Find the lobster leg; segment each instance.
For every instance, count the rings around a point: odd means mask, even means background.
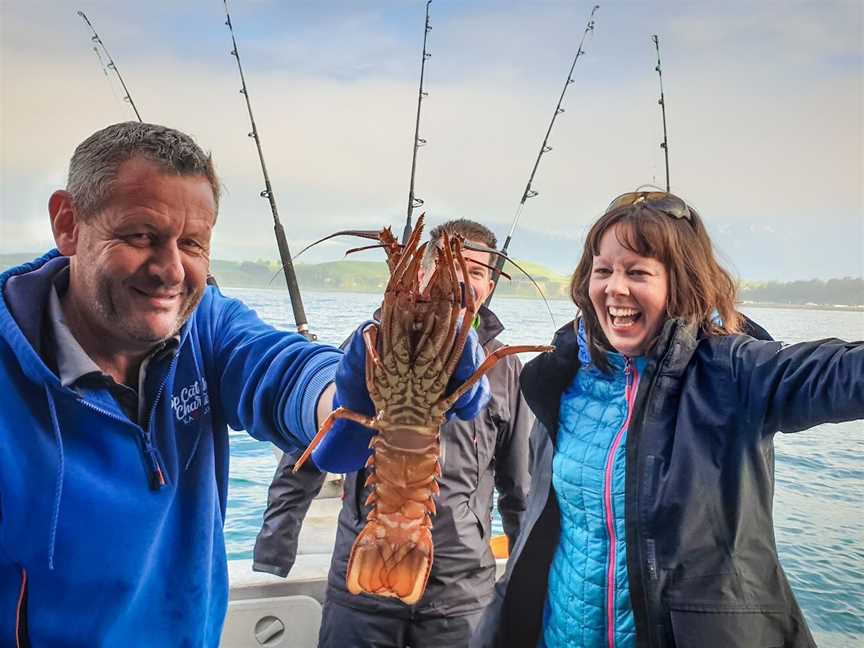
[[[439,353],[449,349],[448,355],[442,359],[443,363],[442,374],[451,374],[461,354],[470,329],[470,323],[473,316],[473,309],[466,308],[462,320],[461,328],[457,325],[460,315],[461,307],[450,308],[450,318],[446,330],[447,337],[441,344]],[[456,252],[455,258],[451,247],[451,240],[445,231],[442,235],[442,250],[444,261],[441,269],[443,274],[442,283],[451,289],[450,302],[462,306],[462,290],[455,270],[456,263],[454,259],[462,257],[458,245],[458,239],[454,244]],[[467,272],[462,276],[467,278]]]
[[[338,419],[348,419],[358,423],[368,428],[377,429],[377,422],[374,418],[363,415],[343,407],[340,407],[331,412],[322,424],[319,430],[296,463],[293,469],[293,473],[297,473],[320,442],[326,435]]]
[[[376,324],[371,324],[363,330],[362,335],[367,352],[366,375],[367,387],[372,378],[370,365],[368,361],[371,360],[374,367],[380,369],[382,366],[382,362],[376,348],[377,346],[378,330]]]
[[[487,372],[500,360],[505,357],[511,355],[524,352],[546,352],[554,350],[554,347],[545,345],[515,345],[501,347],[489,355],[476,371],[461,385],[449,396],[445,398],[436,405],[435,410],[443,413],[450,409],[456,401],[470,389]]]
[[[399,295],[408,293],[412,283],[417,281],[417,272],[420,262],[420,256],[416,254],[423,228],[424,214],[421,214],[417,221],[415,228],[397,259],[395,255],[388,255],[388,265],[391,271],[391,277],[385,295],[385,304],[395,305]],[[397,322],[393,318],[405,317],[406,313],[395,312],[399,309],[382,307],[381,316],[381,328],[384,332],[382,354],[389,355],[392,351],[392,342],[399,339],[394,333]]]
[[[454,267],[454,260],[458,265],[463,279],[466,283],[465,295],[466,301],[463,317],[456,341],[452,345],[450,354],[445,365],[444,370],[448,375],[452,374],[461,356],[471,328],[471,322],[474,316],[474,305],[473,292],[467,283],[469,275],[466,264],[461,252],[461,242],[457,239],[454,244],[454,254],[449,253],[449,249],[445,249],[445,258],[450,267]],[[454,286],[458,286],[458,279],[454,282]],[[462,297],[460,288],[459,298],[461,302]]]

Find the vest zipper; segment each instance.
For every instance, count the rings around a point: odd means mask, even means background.
[[[625,420],[615,436],[607,456],[604,478],[604,490],[603,495],[604,513],[609,541],[609,547],[607,571],[606,606],[607,632],[607,643],[609,648],[615,648],[615,600],[616,588],[615,584],[617,544],[614,514],[612,506],[612,480],[617,450],[629,426],[633,410],[635,396],[638,387],[639,375],[634,363],[630,358],[625,358],[625,375],[626,379],[625,388],[626,412]]]

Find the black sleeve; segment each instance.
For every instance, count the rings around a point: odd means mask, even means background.
[[[303,521],[312,501],[322,488],[327,473],[319,471],[312,461],[307,461],[297,473],[292,473],[297,456],[285,453],[281,459],[268,492],[268,505],[264,515],[263,525],[257,536],[253,554],[253,570],[271,573],[283,577],[287,576],[295,561],[298,548],[299,536]]]
[[[521,520],[527,505],[527,497],[530,484],[529,461],[529,438],[534,418],[519,389],[519,374],[521,370],[521,363],[516,356],[509,358],[508,393],[510,420],[504,422],[498,434],[495,456],[495,484],[499,494],[498,507],[503,527],[511,548],[514,547],[520,530]]]

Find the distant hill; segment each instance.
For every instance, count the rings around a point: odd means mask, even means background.
[[[864,279],[860,278],[847,277],[839,279],[799,281],[786,282],[744,283],[739,287],[739,300],[747,302],[762,303],[767,302],[779,304],[810,306],[820,305],[843,306],[864,306]]]
[[[739,298],[744,302],[799,306],[833,306],[840,305],[864,307],[864,278],[846,277],[840,279],[781,282],[743,282],[739,289]],[[332,262],[313,264],[299,264],[295,266],[300,285],[303,289],[348,292],[382,292],[389,276],[385,262],[341,260]],[[211,271],[222,286],[284,289],[285,285],[280,266],[277,262],[265,260],[239,262],[219,260],[212,260]],[[561,275],[539,264],[516,260],[532,276],[548,299],[569,299],[569,276]],[[512,277],[511,281],[502,279],[496,292],[498,296],[535,297],[537,293],[530,280],[508,263],[503,270]],[[39,253],[17,253],[13,254],[0,254],[0,271],[34,259]]]
[[[301,287],[314,290],[328,290],[348,292],[383,292],[389,275],[385,262],[349,261],[345,260],[318,264],[296,264],[295,269]],[[284,288],[284,281],[279,264],[272,262],[235,262],[214,260],[211,264],[211,271],[221,285],[236,287],[259,287]],[[569,279],[539,265],[516,261],[532,276],[548,298],[566,298]],[[496,293],[501,296],[536,296],[536,289],[527,277],[507,263],[503,271],[512,277],[511,281],[502,278]]]
[[[833,306],[840,305],[864,307],[864,279],[848,277],[839,279],[784,282],[743,282],[739,288],[739,300],[746,302],[802,306]],[[296,270],[301,287],[314,290],[327,290],[357,292],[382,292],[386,283],[388,274],[385,262],[337,261],[318,264],[297,264]],[[227,286],[284,288],[284,280],[278,264],[274,262],[240,263],[214,260],[212,270],[218,281]],[[517,260],[519,264],[532,276],[548,299],[569,299],[569,276],[561,275],[541,265]],[[513,278],[509,281],[502,279],[496,292],[497,296],[536,297],[536,289],[525,275],[508,263],[503,270]]]

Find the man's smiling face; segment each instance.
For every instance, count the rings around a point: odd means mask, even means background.
[[[494,286],[492,279],[491,260],[491,253],[464,248],[461,255],[465,261],[467,272],[467,284],[473,291],[475,314],[491,293]],[[483,242],[470,241],[466,243],[484,247]],[[457,275],[462,273],[458,270]]]
[[[96,213],[75,223],[75,243],[68,297],[90,331],[114,350],[132,352],[144,351],[176,334],[194,310],[202,296],[209,267],[210,238],[216,215],[216,206],[211,186],[205,176],[182,176],[164,172],[158,165],[138,156],[123,163],[112,186],[110,201]]]

